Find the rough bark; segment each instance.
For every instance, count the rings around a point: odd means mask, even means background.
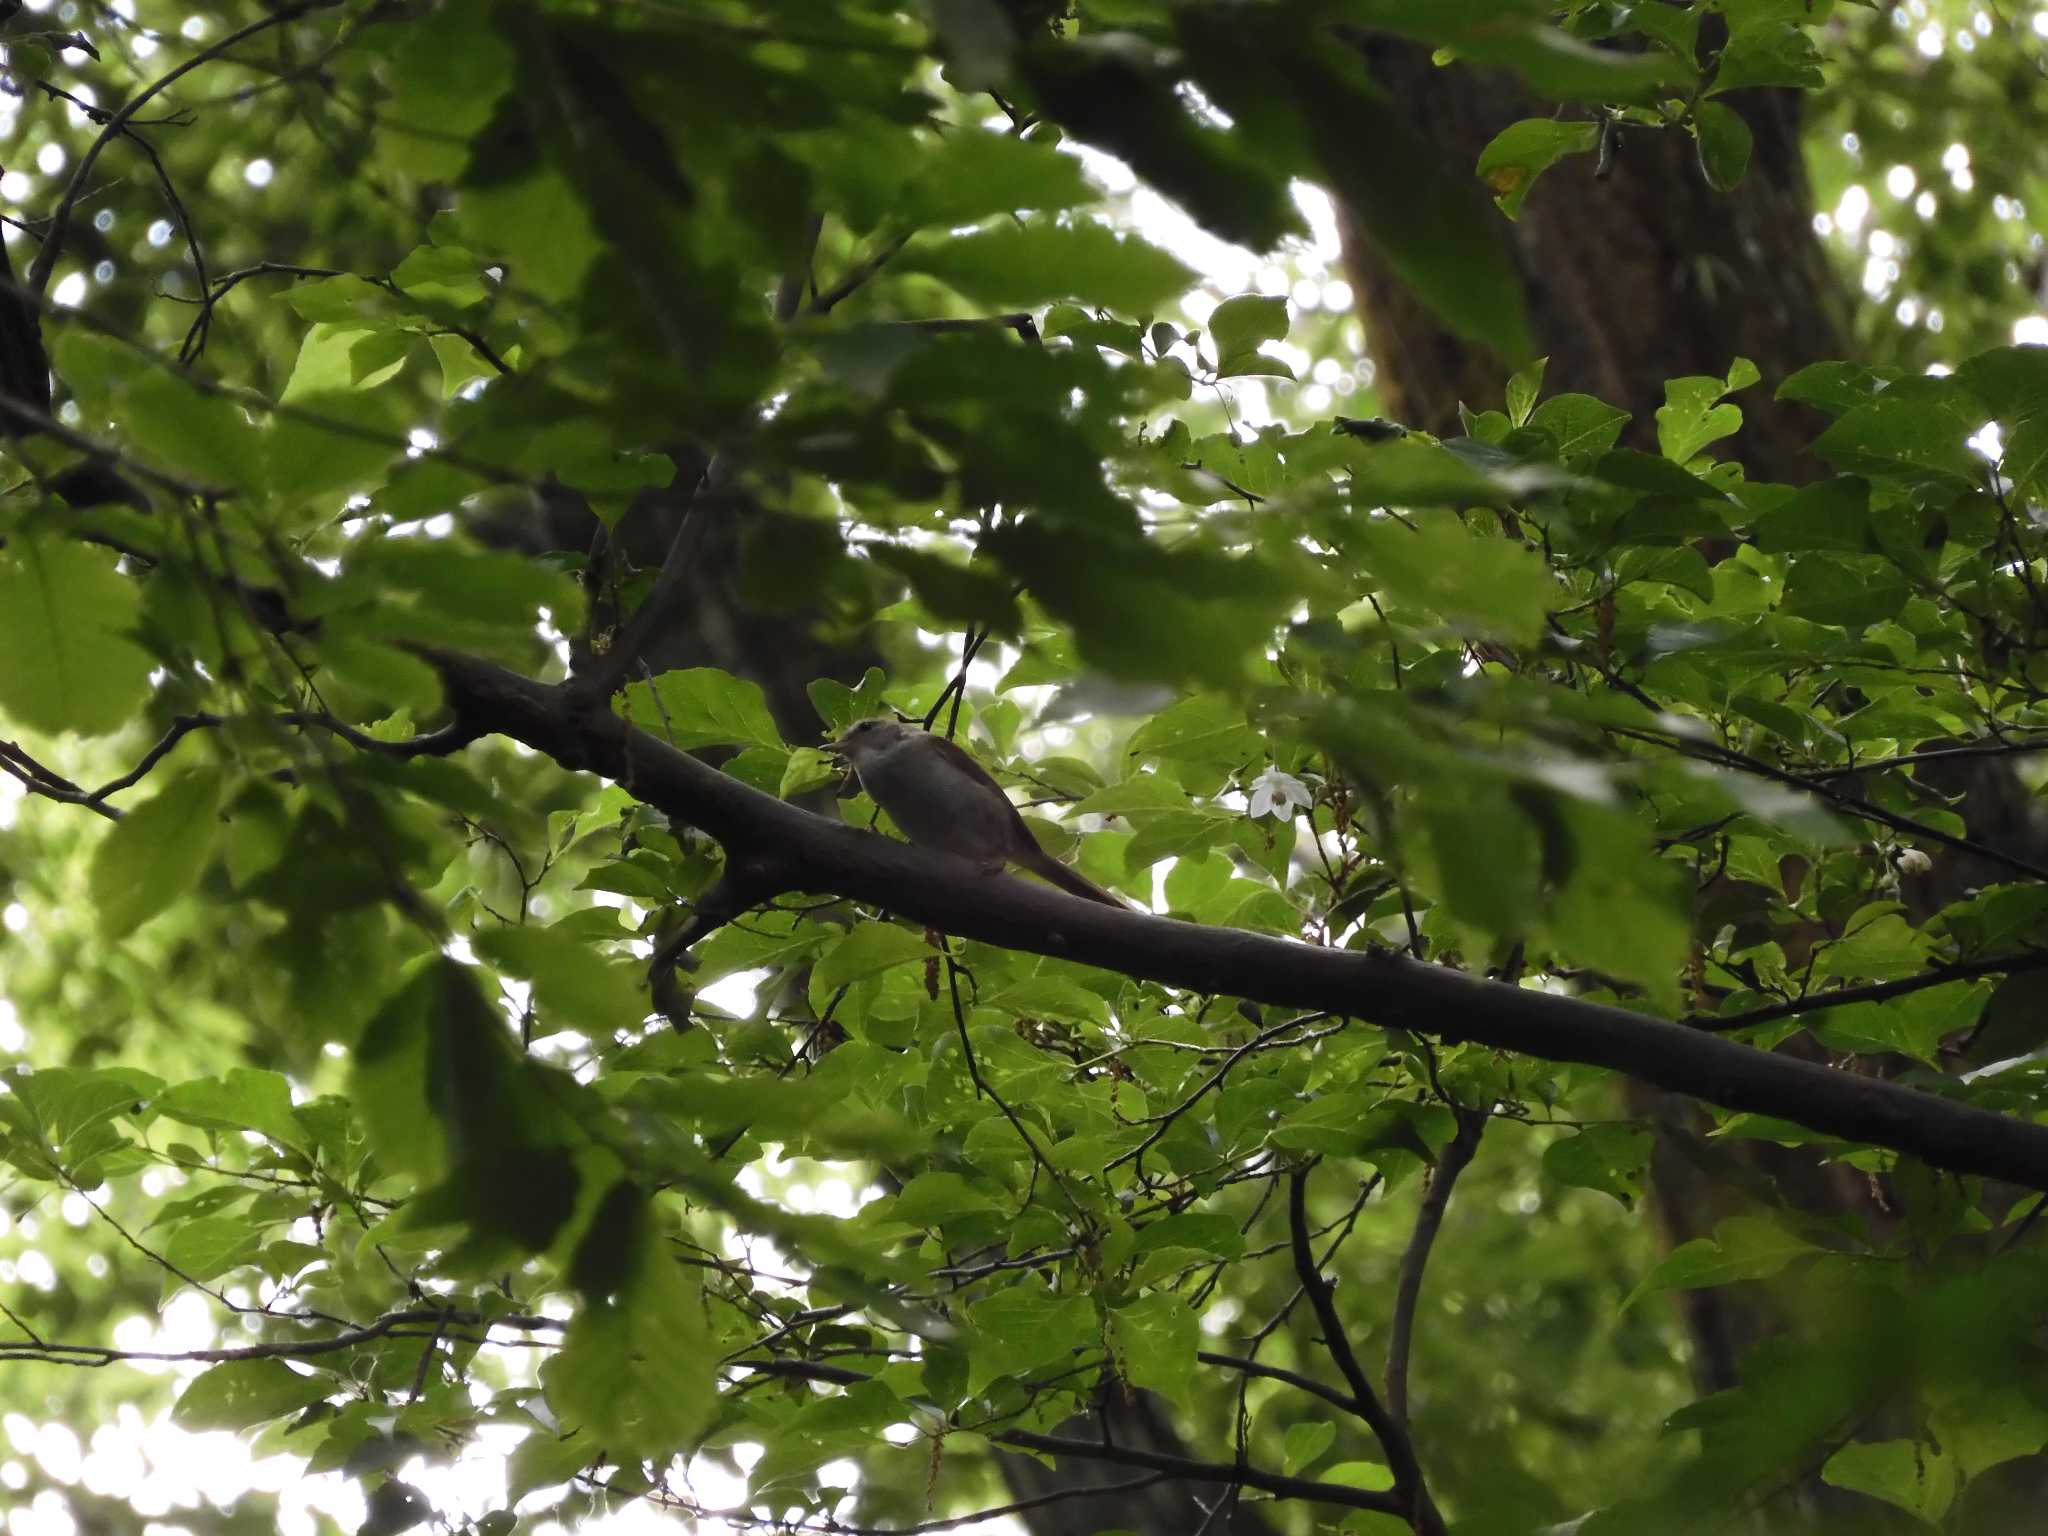
[[[1737,355],[1756,362],[1765,382],[1739,398],[1746,420],[1735,449],[1753,476],[1800,479],[1817,419],[1801,407],[1777,405],[1766,396],[1785,375],[1811,361],[1847,354],[1846,306],[1811,227],[1812,201],[1798,142],[1798,98],[1787,92],[1747,92],[1736,99],[1756,138],[1748,174],[1731,193],[1706,186],[1685,133],[1623,130],[1604,179],[1591,156],[1573,156],[1540,177],[1516,222],[1500,221],[1501,234],[1522,274],[1537,351],[1548,356],[1545,391],[1582,391],[1629,410],[1635,445],[1654,447],[1654,416],[1667,378],[1689,374],[1722,375]],[[1392,418],[1443,435],[1457,434],[1459,403],[1475,409],[1499,405],[1506,372],[1497,358],[1451,334],[1398,283],[1367,235],[1346,220],[1346,253],[1380,393]],[[1553,108],[1522,95],[1508,80],[1433,64],[1428,49],[1380,38],[1365,45],[1374,73],[1449,167],[1470,167],[1496,132],[1521,117],[1549,116]]]

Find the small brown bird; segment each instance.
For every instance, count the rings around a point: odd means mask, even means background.
[[[972,859],[993,874],[1010,862],[1075,895],[1124,909],[1125,903],[1072,870],[1042,849],[1001,787],[964,749],[933,733],[884,718],[868,718],[852,724],[830,748],[851,765],[863,789],[914,843],[939,848]]]

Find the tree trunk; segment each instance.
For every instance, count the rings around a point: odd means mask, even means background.
[[[1811,198],[1798,139],[1799,100],[1790,92],[1745,92],[1733,98],[1756,136],[1748,174],[1729,194],[1709,189],[1695,163],[1691,138],[1678,131],[1621,130],[1604,179],[1589,154],[1568,158],[1539,178],[1515,223],[1500,220],[1503,237],[1522,273],[1537,352],[1548,356],[1545,392],[1581,391],[1631,411],[1631,441],[1654,449],[1654,416],[1667,378],[1689,374],[1724,375],[1733,357],[1746,356],[1761,369],[1764,384],[1739,397],[1745,423],[1734,449],[1752,475],[1775,480],[1801,479],[1806,444],[1819,426],[1809,411],[1767,398],[1781,378],[1809,362],[1847,353],[1846,306],[1811,226]],[[1498,406],[1506,372],[1497,358],[1446,331],[1396,280],[1368,237],[1346,220],[1346,253],[1380,393],[1393,419],[1442,435],[1459,433],[1457,408]],[[1551,113],[1504,81],[1464,67],[1438,68],[1422,46],[1378,38],[1365,46],[1375,75],[1448,167],[1470,167],[1492,136],[1514,120]]]

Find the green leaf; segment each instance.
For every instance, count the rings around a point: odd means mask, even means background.
[[[691,750],[712,745],[757,746],[780,749],[784,746],[760,685],[712,667],[667,671],[648,683],[635,683],[624,691],[619,710],[626,718],[680,749]]]
[[[1697,1239],[1681,1244],[1655,1266],[1621,1304],[1624,1311],[1643,1296],[1660,1290],[1709,1288],[1773,1275],[1798,1259],[1822,1251],[1761,1216],[1739,1216],[1726,1219],[1716,1227],[1712,1239]]]
[[[1718,101],[1705,101],[1696,108],[1694,127],[1701,169],[1709,185],[1719,191],[1729,191],[1740,182],[1747,169],[1753,146],[1753,135],[1745,119],[1732,108]]]
[[[129,1116],[162,1087],[161,1081],[133,1068],[92,1069],[48,1068],[34,1071],[16,1067],[3,1080],[28,1112],[26,1134],[8,1155],[34,1177],[50,1177],[54,1172],[42,1154],[49,1153],[61,1167],[81,1164],[124,1144],[126,1138],[110,1123],[118,1116]],[[0,1097],[0,1126],[13,1117],[5,1112],[8,1100]]]
[[[221,1078],[207,1078],[176,1084],[157,1097],[152,1106],[158,1113],[181,1123],[211,1130],[255,1131],[281,1147],[305,1149],[310,1140],[294,1112],[290,1083],[280,1073],[237,1067]]]
[[[1791,561],[1781,601],[1781,612],[1822,625],[1842,626],[1856,632],[1880,621],[1897,617],[1908,598],[1906,578],[1895,563],[1878,557],[1863,558],[1821,553],[1805,553]]]
[[[1094,1306],[1080,1297],[1056,1295],[1035,1280],[1008,1286],[993,1296],[969,1306],[966,1313],[973,1328],[968,1391],[977,1392],[1000,1376],[1022,1377],[1035,1370],[1061,1362],[1099,1337]]]
[[[968,225],[994,214],[1066,209],[1092,201],[1095,196],[1077,157],[1003,131],[960,129],[946,135],[935,150],[916,161],[914,173],[904,185],[895,215],[907,225],[947,228]]]
[[[1984,423],[1984,406],[1951,378],[1904,378],[1886,387],[1872,399],[1847,411],[1813,443],[1813,452],[1845,471],[1874,476],[1930,477],[1971,487],[1983,485],[1989,464],[1966,444]]]
[[[1539,175],[1569,154],[1590,152],[1597,146],[1599,131],[1597,123],[1536,118],[1518,120],[1499,132],[1482,150],[1475,168],[1477,176],[1494,192],[1496,204],[1511,220],[1516,217]]]
[[[1134,237],[1124,237],[1099,224],[1059,225],[1036,219],[908,248],[892,264],[893,269],[923,272],[943,280],[970,301],[995,306],[1029,306],[1064,299],[1135,316],[1149,315],[1193,285],[1196,274],[1172,255]]]
[[[1719,402],[1731,386],[1721,378],[1693,376],[1670,379],[1666,385],[1666,403],[1657,409],[1656,418],[1660,451],[1672,462],[1685,465],[1711,443],[1734,433],[1741,427],[1742,415],[1736,406]]]
[[[196,377],[160,370],[137,377],[120,396],[119,406],[125,431],[138,456],[155,467],[198,480],[208,487],[229,490],[253,484],[262,459],[257,427],[241,404],[203,387]]]
[[[1916,1440],[1896,1439],[1882,1442],[1850,1442],[1829,1458],[1822,1469],[1822,1480],[1834,1486],[1870,1495],[1908,1511],[1930,1525],[1938,1524],[1950,1508],[1962,1480],[1954,1456],[1939,1444]]]
[[[1289,330],[1287,299],[1246,293],[1221,302],[1210,315],[1207,330],[1223,376],[1252,371],[1258,365],[1272,365],[1284,369],[1286,365],[1261,357],[1258,349],[1264,341],[1284,340]]]
[[[283,292],[284,301],[302,318],[319,326],[366,330],[378,328],[392,317],[399,307],[390,292],[356,275],[345,274],[298,283]]]
[[[1529,421],[1541,388],[1542,381],[1548,358],[1537,358],[1510,378],[1505,390],[1505,402],[1509,419],[1515,427],[1520,428]]]
[[[191,1380],[171,1409],[171,1421],[186,1431],[239,1430],[293,1413],[323,1400],[340,1385],[331,1376],[302,1372],[275,1358],[220,1363]]]
[[[1384,519],[1358,531],[1355,536],[1366,566],[1381,589],[1399,601],[1442,615],[1447,622],[1518,644],[1532,642],[1541,631],[1556,590],[1550,571],[1535,553],[1506,538],[1473,536],[1448,515],[1421,518],[1412,528]]]
[[[496,377],[497,371],[468,339],[450,333],[439,333],[429,337],[429,344],[441,369],[443,401],[452,399],[477,378]]]
[[[264,485],[286,508],[317,501],[314,512],[329,515],[347,496],[380,485],[395,466],[405,462],[402,435],[388,394],[324,391],[299,398],[309,417],[279,415],[270,422],[262,437]],[[300,383],[296,371],[291,385]]]
[[[839,760],[823,750],[803,746],[790,754],[777,791],[779,798],[788,799],[807,794],[834,784],[845,777],[845,769]]]
[[[104,735],[130,720],[148,694],[152,659],[128,638],[140,605],[134,584],[116,570],[113,554],[69,540],[42,540],[14,534],[0,550],[0,674],[0,708],[21,724],[44,734]]]
[[[1633,1206],[1642,1194],[1653,1143],[1649,1130],[1637,1124],[1587,1126],[1574,1135],[1552,1142],[1543,1153],[1544,1174],[1563,1184],[1592,1189],[1611,1195],[1625,1206]]]
[[[582,1431],[621,1460],[664,1460],[686,1449],[710,1421],[717,1408],[716,1376],[701,1298],[691,1273],[673,1260],[664,1242],[642,1241],[626,1283],[616,1299],[589,1302],[579,1312],[563,1340],[562,1349],[542,1375],[548,1398],[566,1426]]]
[[[506,1460],[506,1486],[508,1500],[516,1502],[528,1493],[566,1483],[606,1453],[592,1436],[578,1431],[559,1436],[544,1429],[535,1429],[522,1440]]]
[[[1756,519],[1751,530],[1758,548],[1772,552],[1824,549],[1860,553],[1874,548],[1870,525],[1870,482],[1860,477],[1844,475],[1822,480],[1800,489],[1792,497]]]
[[[1734,33],[1722,51],[1707,94],[1717,95],[1733,90],[1767,86],[1814,89],[1824,85],[1820,55],[1813,39],[1797,26],[1789,23],[1756,26]]]
[[[941,1170],[928,1170],[912,1176],[882,1209],[888,1220],[905,1223],[914,1227],[935,1227],[961,1215],[981,1216],[997,1208],[991,1197],[977,1189],[958,1173]]]
[[[391,273],[392,280],[411,298],[436,306],[463,309],[482,302],[489,295],[480,260],[471,252],[459,246],[443,247],[429,244],[415,247]]]
[[[1584,394],[1568,393],[1551,397],[1535,406],[1529,417],[1527,426],[1546,435],[1553,442],[1559,462],[1569,469],[1581,469],[1593,464],[1614,447],[1629,419],[1629,413]]]
[[[94,852],[89,879],[104,935],[119,939],[164,910],[196,884],[211,858],[221,830],[219,811],[223,785],[219,771],[207,770],[184,774],[147,803],[130,812],[108,832]]]
[[[1290,1425],[1283,1436],[1282,1465],[1285,1472],[1295,1474],[1319,1460],[1329,1449],[1335,1439],[1335,1424],[1324,1418]]]
[[[1933,956],[1930,936],[1908,923],[1894,903],[1875,903],[1856,912],[1844,924],[1841,940],[1816,946],[1813,975],[1825,978],[1892,980],[1916,975],[1926,968]]]
[[[590,940],[562,927],[502,926],[482,930],[471,938],[478,953],[505,972],[531,983],[535,1000],[560,1023],[572,1026],[595,1039],[610,1039],[616,1032],[635,1027],[653,1008],[640,969],[602,955]]]
[[[1800,368],[1781,382],[1775,398],[1806,403],[1838,415],[1870,401],[1900,376],[1897,369],[1877,369],[1845,362],[1823,361]]]
[[[203,1283],[253,1260],[263,1245],[264,1229],[247,1214],[208,1216],[178,1223],[170,1232],[161,1252],[170,1271],[165,1278],[166,1290],[173,1290],[189,1281]]]
[[[860,922],[825,951],[815,967],[815,986],[832,990],[859,981],[898,965],[929,960],[936,954],[917,933],[888,922]]]
[[[1154,1390],[1170,1400],[1185,1405],[1196,1370],[1200,1328],[1194,1313],[1183,1299],[1159,1291],[1126,1305],[1109,1310],[1106,1336],[1118,1374],[1133,1386]]]
[[[1167,707],[1134,730],[1124,750],[1127,759],[1149,759],[1173,763],[1183,769],[1182,784],[1198,790],[1205,787],[1184,771],[1191,770],[1212,789],[1226,776],[1264,758],[1268,750],[1261,735],[1251,726],[1241,703],[1219,694],[1195,693]]]

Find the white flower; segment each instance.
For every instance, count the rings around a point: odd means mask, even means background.
[[[1312,806],[1312,795],[1304,783],[1293,776],[1269,767],[1252,782],[1248,812],[1254,819],[1269,815],[1280,820],[1291,820],[1296,808],[1306,811]]]

